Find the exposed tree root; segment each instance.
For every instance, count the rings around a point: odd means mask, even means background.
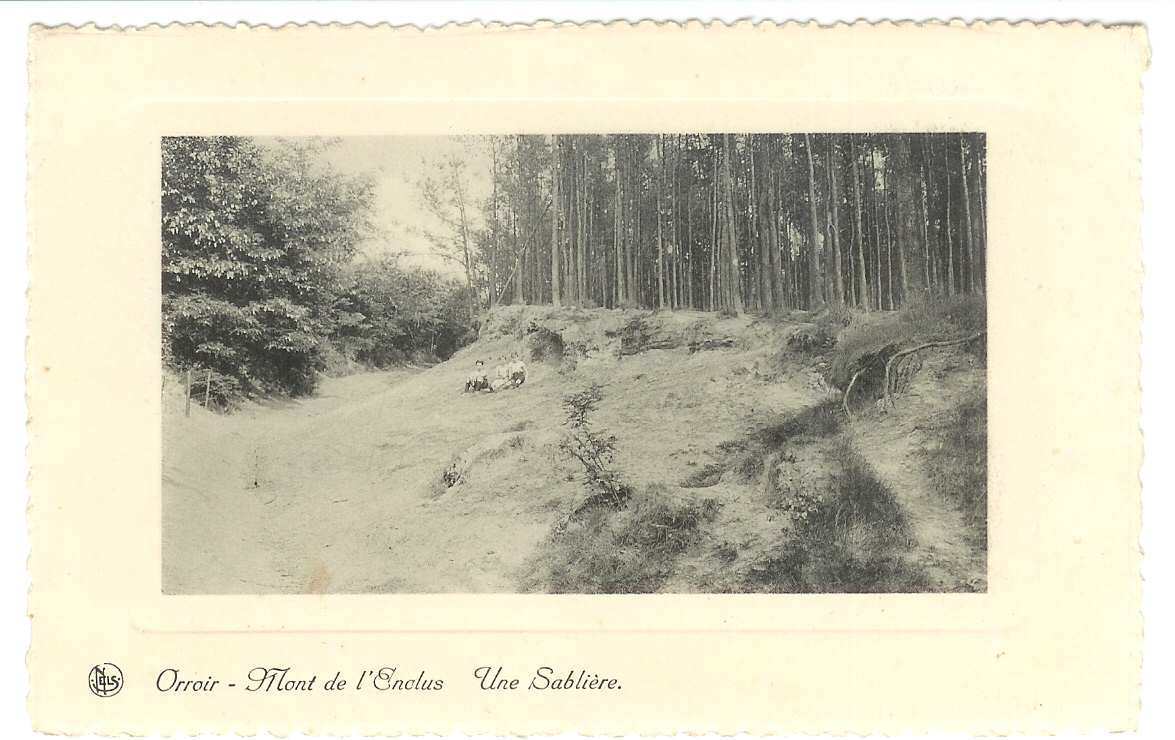
[[[890,356],[885,365],[884,396],[886,405],[891,407],[895,405],[891,395],[892,373],[893,368],[905,358],[925,349],[939,347],[946,347],[969,343],[986,334],[986,329],[968,337],[954,340],[943,340],[929,342],[897,352]],[[846,390],[846,412],[848,394]]]
[[[858,378],[867,367],[863,367],[854,373],[845,391],[842,403],[847,417],[851,423],[853,419],[849,406],[849,399],[853,388]]]

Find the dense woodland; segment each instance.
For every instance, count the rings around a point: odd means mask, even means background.
[[[711,310],[731,313],[815,309],[834,302],[867,311],[895,309],[915,294],[963,295],[983,291],[986,247],[985,142],[983,134],[709,134],[508,136],[488,138],[493,186],[474,229],[460,162],[449,162],[444,173],[421,187],[427,206],[449,228],[430,235],[440,251],[461,264],[471,296],[480,296],[483,306],[512,303]]]
[[[416,193],[430,226],[417,229],[436,254],[450,261],[461,278],[399,263],[397,245],[373,227],[374,177],[338,172],[322,155],[332,144],[320,139],[267,142],[239,137],[175,137],[162,140],[162,270],[164,361],[178,370],[195,369],[216,380],[212,399],[225,403],[243,395],[311,392],[318,373],[358,365],[383,366],[414,356],[443,358],[472,337],[484,309],[511,303],[768,313],[839,305],[866,311],[894,310],[915,295],[952,296],[983,292],[986,254],[985,141],[982,134],[646,134],[466,137],[466,153],[428,163]],[[362,248],[383,241],[374,258]]]

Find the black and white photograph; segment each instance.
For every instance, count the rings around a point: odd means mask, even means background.
[[[986,134],[975,131],[819,133],[655,133],[267,138],[234,136],[166,137],[161,140],[162,330],[162,593],[169,594],[563,593],[577,594],[983,592],[987,591]]]

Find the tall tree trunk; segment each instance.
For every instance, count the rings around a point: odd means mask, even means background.
[[[783,218],[777,218],[775,232],[777,236],[780,257],[779,307],[792,310],[797,307],[798,283],[798,272],[795,268],[795,259],[792,240],[790,212],[782,205],[785,201],[781,194],[784,190],[782,171],[787,162],[787,156],[781,150],[781,176],[777,178],[774,190],[777,214]]]
[[[575,275],[577,305],[583,306],[587,305],[588,295],[586,290],[587,264],[587,240],[588,236],[587,227],[587,204],[586,200],[587,184],[586,162],[581,153],[577,159],[577,167],[579,171],[576,194],[577,224],[576,255],[575,264],[576,268]]]
[[[829,136],[827,168],[829,191],[829,197],[827,205],[830,226],[829,227],[832,243],[836,299],[842,304],[847,304],[843,273],[843,262],[840,238],[839,213],[839,197],[835,172],[836,168],[835,146],[833,136]]]
[[[810,222],[810,233],[808,263],[808,310],[818,310],[824,306],[825,300],[823,293],[824,282],[819,269],[819,256],[823,252],[819,231],[815,187],[815,171],[811,136],[805,132],[804,136],[808,167],[808,187]]]
[[[783,243],[779,226],[779,186],[783,175],[782,168],[774,167],[770,144],[768,141],[768,172],[772,174],[767,185],[769,201],[767,214],[770,225],[769,233],[770,239],[770,286],[772,301],[776,311],[780,311],[786,306],[787,300],[783,282],[784,278],[781,254]],[[790,262],[790,245],[788,251]]]
[[[472,320],[477,314],[477,297],[473,277],[473,259],[466,216],[464,193],[457,169],[454,167],[452,173],[454,191],[458,208],[459,220],[459,231],[462,244],[463,265],[467,282],[469,316]]]
[[[635,279],[634,251],[636,247],[628,236],[626,226],[625,252],[626,272],[625,278],[627,302],[634,305],[637,303],[637,287]],[[627,199],[635,203],[634,210],[637,218],[633,218],[634,223],[639,224],[639,183],[631,189],[632,193],[626,191]],[[631,163],[633,161],[631,141],[627,141],[626,152],[627,161]],[[635,233],[639,242],[639,225]]]
[[[870,149],[870,189],[869,198],[871,206],[871,219],[874,235],[873,253],[874,259],[874,269],[873,273],[875,306],[879,311],[883,309],[883,289],[881,265],[881,256],[882,248],[880,226],[880,220],[878,214],[878,181],[874,158]]]
[[[563,268],[560,284],[562,292],[561,299],[567,305],[577,304],[576,291],[575,266],[576,243],[578,234],[577,203],[578,184],[577,179],[577,161],[574,136],[569,136],[563,140],[567,150],[566,155],[564,181],[561,186],[561,193],[566,204],[566,212],[562,242],[564,247],[560,260]]]
[[[555,134],[552,138],[552,205],[553,209],[552,224],[551,269],[551,283],[552,305],[557,307],[561,305],[560,278],[561,274],[560,255],[562,250],[560,234],[561,203],[560,192],[560,155],[559,136]]]
[[[659,133],[656,138],[657,162],[658,169],[656,201],[657,217],[657,267],[656,271],[657,287],[657,309],[663,309],[665,305],[664,247],[663,238],[663,210],[664,170],[664,155],[663,136]]]
[[[978,232],[979,240],[977,247],[979,267],[980,287],[986,287],[987,232],[986,205],[986,168],[985,164],[986,152],[986,140],[982,148],[977,148],[975,154],[976,164],[975,169],[976,173],[979,226]]]
[[[928,188],[926,168],[925,163],[921,163],[919,173],[919,200],[921,212],[921,225],[923,256],[924,282],[927,293],[933,292],[934,287],[932,277],[931,252],[929,244]]]
[[[681,305],[680,290],[680,259],[681,249],[680,245],[677,188],[677,153],[675,144],[674,154],[671,159],[672,165],[670,169],[670,212],[671,224],[670,263],[671,267],[670,274],[671,283],[670,300],[670,308],[675,309]]]
[[[711,192],[711,219],[709,279],[709,293],[708,310],[717,311],[719,307],[717,296],[718,289],[717,258],[720,245],[718,225],[718,162],[717,149],[711,140],[712,167]]]
[[[618,307],[622,305],[625,299],[624,240],[623,192],[622,181],[621,148],[618,139],[615,143],[615,200],[614,215],[615,281],[614,306]]]
[[[946,235],[947,257],[947,293],[952,296],[956,293],[955,276],[956,272],[954,260],[951,209],[951,181],[948,154],[948,145],[944,136],[943,153],[943,159],[946,182],[945,200],[946,214],[946,222],[945,227]]]
[[[514,277],[514,304],[521,304],[525,303],[524,288],[525,247],[520,248],[518,241],[518,227],[519,213],[514,209],[513,214],[513,249],[515,256]],[[515,165],[517,178],[521,182],[522,174],[522,165],[520,147],[520,136],[515,136]]]
[[[854,239],[857,262],[858,295],[860,307],[867,313],[870,309],[871,299],[864,258],[864,242],[862,220],[862,207],[860,189],[860,164],[856,148],[855,135],[849,134],[851,152],[855,207],[854,211],[855,223]]]
[[[491,159],[491,199],[490,204],[491,210],[488,269],[487,273],[488,291],[488,306],[491,311],[495,307],[499,267],[497,263],[500,252],[497,189],[498,175],[497,152],[497,137],[490,137]]]
[[[923,251],[915,246],[922,237],[915,203],[919,197],[917,182],[919,177],[914,168],[910,135],[900,135],[894,138],[890,153],[890,165],[887,176],[893,184],[892,197],[895,219],[895,246],[897,254],[901,293],[898,305],[905,304],[910,294],[910,277],[909,260],[919,258]]]
[[[892,310],[900,305],[899,300],[895,293],[894,278],[894,250],[895,246],[894,231],[891,218],[891,201],[893,200],[889,183],[889,171],[885,174],[886,184],[883,190],[883,205],[885,221],[887,252],[887,272],[889,296],[889,308]],[[901,245],[897,244],[897,248],[900,265],[900,278],[904,280],[905,276],[905,266],[901,256]]]
[[[522,268],[523,264],[522,260],[524,252],[520,247],[518,239],[518,213],[511,213],[511,220],[512,242],[512,250],[515,256],[513,270],[513,288],[514,290],[512,302],[515,306],[524,303],[523,294],[523,272]]]
[[[968,263],[968,284],[969,292],[977,293],[977,276],[975,251],[975,241],[972,223],[971,198],[967,172],[968,168],[963,135],[959,134],[958,138],[960,165],[962,183]]]
[[[685,213],[686,235],[686,299],[688,308],[692,310],[695,306],[694,282],[693,241],[692,225],[693,221],[693,186],[691,181],[687,187],[686,192]]]
[[[634,282],[636,291],[635,300],[639,306],[645,306],[646,291],[645,278],[644,249],[642,238],[642,222],[643,214],[642,207],[643,183],[638,169],[638,176],[635,191],[636,202],[635,207],[635,231],[633,248],[635,253],[633,258],[634,272]]]
[[[909,287],[910,283],[908,269],[906,251],[902,236],[912,224],[906,224],[907,219],[912,220],[913,207],[907,203],[903,208],[900,189],[894,196],[894,206],[898,220],[898,228],[896,246],[898,253],[898,262],[901,292],[900,299],[901,304],[905,303],[909,294]],[[906,244],[913,240],[906,240]]]
[[[733,143],[729,134],[724,134],[724,166],[726,185],[726,196],[727,218],[726,230],[729,253],[733,295],[733,309],[736,315],[741,315],[744,311],[744,305],[740,288],[740,273],[738,260],[737,239],[734,202],[734,190],[730,159],[733,152]]]
[[[756,220],[759,245],[759,268],[762,309],[765,314],[774,314],[776,310],[771,282],[771,273],[772,269],[770,254],[771,250],[770,213],[766,205],[768,201],[766,190],[760,193],[756,176],[754,136],[752,134],[751,147],[751,196],[760,215]]]

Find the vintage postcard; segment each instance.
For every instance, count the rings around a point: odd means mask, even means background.
[[[1141,635],[1139,556],[1140,105],[1149,48],[1142,27],[1069,24],[641,24],[561,26],[33,28],[30,65],[30,339],[31,715],[43,732],[642,733],[1031,732],[1128,729],[1136,725]]]

